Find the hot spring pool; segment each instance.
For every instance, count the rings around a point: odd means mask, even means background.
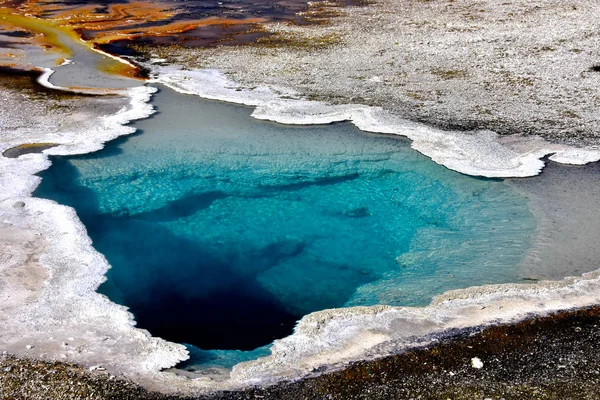
[[[367,134],[346,123],[321,126],[288,126],[251,119],[251,108],[204,100],[163,89],[152,100],[159,113],[135,124],[138,134],[109,143],[103,151],[82,156],[53,158],[53,166],[42,174],[43,180],[35,194],[74,207],[98,250],[113,265],[99,291],[118,303],[129,306],[139,326],[162,338],[190,345],[192,358],[181,367],[190,369],[224,367],[268,353],[271,341],[290,334],[296,321],[307,313],[328,308],[378,304],[399,305],[424,305],[443,291],[476,285],[519,281],[518,270],[536,226],[525,199],[500,180],[472,178],[450,171],[412,150],[408,141],[400,137]]]

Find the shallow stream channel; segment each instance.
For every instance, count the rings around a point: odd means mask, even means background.
[[[178,367],[192,371],[230,368],[237,363],[269,354],[270,343],[291,333],[296,322],[306,314],[323,309],[377,304],[421,306],[446,290],[486,284],[522,281],[519,270],[536,231],[536,221],[528,206],[528,199],[501,180],[475,178],[448,170],[411,149],[409,141],[401,137],[365,133],[348,123],[306,126],[288,126],[250,118],[252,108],[206,100],[161,88],[152,101],[158,112],[151,117],[134,123],[138,133],[108,143],[103,150],[82,156],[52,157],[53,167],[42,173],[43,181],[34,194],[75,208],[96,248],[112,266],[99,290],[113,301],[129,307],[139,326],[164,339],[186,344],[192,357]]]

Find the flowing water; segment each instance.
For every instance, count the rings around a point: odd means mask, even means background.
[[[54,158],[35,194],[74,207],[98,250],[106,256],[112,267],[99,291],[130,308],[140,327],[168,340],[189,344],[193,355],[186,368],[229,367],[238,362],[265,354],[272,340],[290,334],[296,321],[307,313],[328,308],[378,304],[423,306],[445,290],[483,284],[520,281],[518,270],[536,226],[526,200],[502,181],[468,177],[439,166],[410,148],[410,143],[401,137],[367,134],[347,123],[318,126],[286,126],[250,118],[251,108],[188,97],[163,88],[152,100],[159,112],[151,118],[134,123],[139,133],[107,144],[105,150],[82,156]]]

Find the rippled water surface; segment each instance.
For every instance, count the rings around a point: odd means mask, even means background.
[[[194,354],[187,367],[231,366],[236,362],[268,353],[267,344],[290,333],[296,321],[305,314],[326,308],[376,304],[423,305],[445,290],[483,284],[519,281],[517,270],[536,225],[524,199],[501,181],[472,178],[447,170],[409,148],[409,142],[399,137],[366,134],[346,123],[323,126],[292,127],[251,119],[251,109],[180,95],[165,89],[154,98],[159,114],[135,124],[140,133],[108,144],[104,150],[84,156],[55,158],[36,194],[75,207],[96,247],[113,266],[100,290],[116,302],[129,306],[140,327],[169,340],[190,344]]]

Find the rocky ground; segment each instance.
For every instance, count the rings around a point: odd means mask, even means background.
[[[513,325],[492,327],[479,331],[457,332],[453,339],[441,341],[438,345],[375,361],[356,363],[343,370],[296,382],[279,384],[268,388],[253,388],[239,392],[224,392],[195,398],[204,400],[281,399],[370,399],[482,399],[597,399],[600,380],[600,307],[573,311],[542,318],[535,318]],[[147,391],[133,383],[113,376],[101,370],[91,371],[69,364],[20,359],[5,355],[0,358],[0,399],[112,399],[191,400],[191,397],[168,396]]]
[[[172,47],[136,47],[149,57],[159,57],[190,67],[218,68],[230,74],[233,79],[250,87],[260,85],[292,87],[307,97],[337,103],[355,103],[382,106],[407,118],[447,128],[466,129],[490,129],[502,134],[514,133],[537,134],[555,142],[584,145],[600,145],[600,119],[596,110],[600,104],[600,34],[600,12],[594,0],[555,0],[498,2],[494,0],[378,0],[364,7],[330,8],[335,18],[307,26],[279,24],[266,27],[275,35],[259,40],[258,45],[203,49]],[[329,3],[319,2],[312,7],[323,15]]]

